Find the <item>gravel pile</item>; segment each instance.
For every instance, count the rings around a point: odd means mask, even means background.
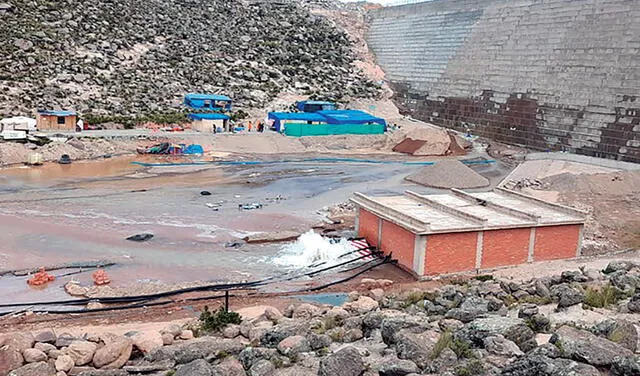
[[[406,177],[406,180],[422,185],[431,187],[448,189],[453,188],[463,189],[485,187],[490,184],[489,180],[471,169],[459,161],[455,160],[444,160],[436,162],[434,165],[424,167],[419,171]]]

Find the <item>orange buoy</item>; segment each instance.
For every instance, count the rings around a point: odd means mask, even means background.
[[[93,273],[92,276],[94,283],[99,286],[108,284],[111,282],[108,276],[104,270],[100,269]]]
[[[28,284],[34,286],[40,286],[52,281],[55,280],[55,277],[47,273],[44,267],[41,267],[39,271],[35,273],[33,277],[27,281]]]

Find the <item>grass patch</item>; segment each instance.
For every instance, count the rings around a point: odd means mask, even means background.
[[[325,331],[327,331],[337,327],[341,325],[340,324],[335,316],[326,316],[323,320],[323,327]]]
[[[479,275],[475,277],[476,280],[484,282],[487,281],[493,280],[495,278],[491,275]]]
[[[455,339],[450,343],[449,348],[454,351],[459,358],[465,358],[470,359],[475,357],[471,349],[471,345],[467,342],[459,339]]]
[[[448,348],[453,341],[453,337],[451,331],[447,330],[441,335],[439,339],[436,343],[430,355],[430,359],[434,360],[434,359],[438,358],[444,349]]]
[[[607,283],[607,285],[595,287],[588,287],[585,293],[585,299],[584,303],[590,307],[599,308],[606,308],[606,307],[616,303],[622,298],[622,294],[613,286]]]
[[[165,375],[166,376],[171,376],[175,375],[176,371],[174,370],[170,370],[166,372]]]
[[[504,304],[508,307],[516,303],[517,303],[517,299],[516,299],[511,295],[507,295],[502,299]]]
[[[455,376],[474,376],[483,375],[485,372],[485,368],[483,363],[479,360],[471,360],[467,365],[459,367],[455,369]]]
[[[205,306],[204,309],[199,318],[202,330],[206,332],[211,332],[216,331],[223,328],[229,324],[240,324],[242,320],[240,315],[238,313],[230,311],[229,312],[225,311],[222,307],[217,311],[213,313],[209,311],[208,306]]]

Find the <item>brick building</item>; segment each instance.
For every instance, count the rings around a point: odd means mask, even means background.
[[[531,262],[558,259],[571,259],[580,255],[585,213],[572,208],[543,201],[520,193],[500,188],[490,192],[470,193],[455,189],[446,194],[422,195],[409,191],[403,196],[381,197],[369,197],[357,192],[352,200],[358,208],[356,227],[359,234],[386,254],[392,253],[402,267],[418,277],[434,275],[472,272]]]

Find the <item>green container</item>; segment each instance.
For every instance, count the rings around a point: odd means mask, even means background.
[[[313,136],[341,135],[348,134],[384,134],[385,125],[380,124],[341,124],[341,125],[321,123],[322,124],[294,123],[287,122],[285,128],[285,135],[294,137]]]

